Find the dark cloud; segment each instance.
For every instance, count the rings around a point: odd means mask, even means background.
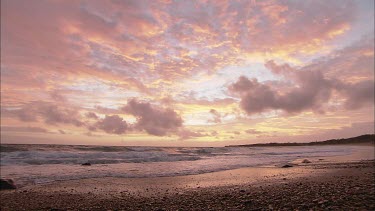
[[[345,104],[346,108],[351,109],[357,109],[361,107],[366,104],[373,104],[374,102],[374,89],[375,91],[374,81],[368,80],[364,81],[363,81],[353,84],[348,84],[344,86],[344,92],[347,97]]]
[[[352,72],[355,69],[364,69],[359,66],[359,63],[350,64],[347,60],[349,59],[347,54],[351,55],[355,60],[368,56],[358,55],[354,56],[354,53],[359,54],[360,50],[358,49],[367,50],[369,50],[361,46],[352,46],[338,52],[339,58],[336,57],[324,63],[319,68],[315,65],[304,67],[300,69],[295,69],[286,64],[282,65],[277,65],[271,60],[264,65],[274,73],[280,75],[295,82],[299,89],[295,89],[290,92],[288,97],[290,102],[297,99],[305,101],[308,105],[312,105],[312,100],[317,105],[325,103],[329,101],[331,96],[331,91],[336,90],[345,98],[345,107],[348,109],[357,109],[366,104],[373,103],[374,101],[374,80],[362,80],[355,83],[346,82],[349,80],[338,80],[339,76],[334,75],[329,78],[323,74],[321,70],[327,69],[327,75],[336,70],[331,68],[329,65],[339,65],[336,63],[340,63],[342,69],[351,68]],[[368,65],[367,68],[372,68],[373,71],[373,65]],[[294,97],[296,99],[290,99]]]
[[[76,109],[66,108],[48,102],[40,101],[36,101],[23,105],[20,109],[11,111],[22,121],[29,122],[35,122],[39,120],[37,119],[42,119],[45,123],[54,125],[57,124],[70,124],[74,125],[78,127],[82,126],[84,123],[78,119],[80,119],[80,115]]]
[[[151,105],[150,103],[142,102],[132,99],[127,104],[122,110],[116,110],[117,113],[125,112],[136,117],[137,121],[134,125],[130,125],[118,115],[106,115],[104,119],[100,119],[96,113],[90,112],[85,113],[85,118],[97,119],[96,123],[90,125],[80,120],[82,118],[77,109],[63,107],[53,103],[41,101],[36,101],[23,105],[21,108],[13,110],[6,110],[5,113],[18,117],[21,121],[30,122],[34,122],[43,121],[48,124],[52,125],[61,124],[70,124],[79,127],[85,125],[89,131],[101,130],[107,133],[114,134],[124,134],[132,128],[140,130],[144,130],[151,135],[163,136],[170,132],[177,132],[182,125],[182,118],[173,110],[169,108],[163,108]],[[181,133],[181,136],[187,137],[188,136],[192,137],[197,134],[189,133],[191,134],[186,133]],[[60,130],[58,130],[62,134],[66,133],[64,131]],[[105,108],[100,108],[98,109],[102,110]]]
[[[207,136],[208,135],[199,131],[193,131],[185,129],[184,130],[178,131],[177,134],[180,138],[181,140],[194,138],[199,137]]]
[[[374,35],[364,35],[360,40],[355,42],[349,46],[342,49],[336,51],[329,56],[317,59],[315,62],[303,68],[314,71],[316,70],[320,70],[324,71],[325,75],[330,78],[334,78],[343,81],[358,81],[358,79],[370,78],[374,77]]]
[[[229,87],[232,92],[239,93],[241,97],[240,105],[248,114],[252,114],[262,112],[268,109],[275,108],[277,105],[276,93],[267,85],[261,84],[255,79],[249,80],[246,76],[241,76],[236,83],[233,84]]]
[[[241,133],[238,131],[232,131],[232,133],[236,135],[240,135]]]
[[[282,65],[278,65],[272,61],[269,61],[264,65],[275,74],[280,76],[291,82],[290,87],[280,86],[276,83],[261,83],[254,79],[249,79],[242,75],[237,81],[229,86],[229,90],[241,98],[240,105],[242,109],[246,111],[249,115],[271,110],[282,110],[288,113],[298,113],[305,110],[311,110],[319,113],[324,112],[324,106],[330,101],[333,91],[337,91],[340,95],[344,96],[346,101],[345,106],[350,109],[356,109],[374,100],[374,81],[360,81],[353,84],[329,78],[323,75],[322,71],[318,70],[311,70],[303,68],[299,69],[293,68],[286,64]]]
[[[54,100],[58,102],[64,102],[68,100],[57,90],[54,91],[50,93],[50,97]]]
[[[89,112],[85,114],[85,117],[93,119],[97,119],[100,118],[96,115],[97,114],[93,112]]]
[[[213,130],[211,132],[211,136],[218,136],[219,134],[217,131]]]
[[[40,111],[42,116],[44,117],[46,123],[51,124],[56,124],[61,123],[68,124],[72,124],[76,126],[82,126],[83,124],[84,123],[77,119],[78,115],[77,111],[69,109],[64,108],[60,108],[56,106],[52,105],[45,107],[44,109]]]
[[[123,111],[130,114],[134,115],[137,119],[137,124],[136,122],[135,128],[142,130],[145,130],[148,134],[159,136],[163,136],[170,132],[176,131],[178,128],[182,126],[183,121],[179,114],[178,114],[173,110],[169,108],[162,108],[154,106],[147,102],[139,102],[135,99],[131,99],[133,100],[128,101],[127,105],[123,107]]]
[[[17,117],[22,121],[27,122],[33,122],[37,121],[37,117],[36,113],[33,108],[27,107],[25,107],[19,110],[15,110],[14,113],[16,113]]]
[[[57,131],[61,134],[65,134],[67,133],[63,130],[59,130]]]
[[[213,119],[208,120],[208,122],[217,123],[221,123],[221,115],[218,111],[214,109],[210,109],[210,114],[212,114],[213,118]]]
[[[97,129],[95,126],[91,125],[90,125],[86,128],[90,131],[96,131]]]
[[[128,130],[128,126],[127,122],[117,115],[106,115],[104,119],[99,120],[95,125],[98,128],[106,132],[106,133],[115,134],[123,134]]]

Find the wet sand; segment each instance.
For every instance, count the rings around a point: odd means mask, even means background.
[[[112,178],[86,179],[66,181],[50,184],[29,186],[13,190],[0,191],[1,210],[269,210],[278,209],[293,210],[297,209],[302,210],[351,210],[355,209],[366,210],[375,210],[374,160],[351,162],[327,162],[323,161],[306,164],[300,164],[291,168],[269,167],[247,168],[205,174],[185,176],[149,178]]]

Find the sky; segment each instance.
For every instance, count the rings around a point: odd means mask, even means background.
[[[302,0],[259,1],[253,0],[199,0],[195,1],[185,0],[81,0],[1,0],[1,143],[7,143],[165,146],[218,146],[272,142],[303,142],[350,137],[374,132],[374,0],[368,0]]]

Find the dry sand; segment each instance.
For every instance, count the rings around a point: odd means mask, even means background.
[[[43,185],[28,186],[15,190],[0,191],[1,210],[270,210],[274,209],[299,210],[375,210],[374,160],[369,161],[332,163],[322,161],[300,165],[290,168],[271,167],[247,168],[205,174],[186,176],[147,178],[108,178],[75,180]]]

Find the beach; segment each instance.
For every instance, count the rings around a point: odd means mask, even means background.
[[[274,166],[252,167],[195,175],[168,177],[140,178],[94,178],[65,181],[24,187],[16,190],[6,190],[0,192],[1,202],[1,210],[275,210],[361,210],[375,210],[374,160],[335,162],[327,162],[321,159],[321,162],[301,164],[288,168],[283,168]]]
[[[375,0],[115,0],[0,0],[0,44],[0,211],[66,211],[70,210],[127,211],[208,211],[297,210],[301,211],[330,210],[346,211],[359,210],[375,210]]]

